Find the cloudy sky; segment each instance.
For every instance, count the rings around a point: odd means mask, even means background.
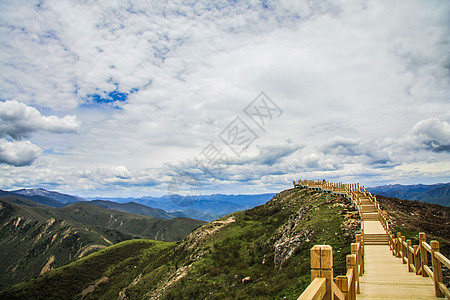
[[[125,196],[160,195],[198,189],[205,193],[253,193],[276,192],[289,187],[293,179],[306,178],[360,183],[369,186],[393,183],[433,183],[450,181],[450,1],[299,1],[295,0],[229,1],[66,1],[0,1],[0,190],[37,187],[85,196]]]

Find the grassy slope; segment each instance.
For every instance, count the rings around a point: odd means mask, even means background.
[[[103,278],[107,278],[83,299],[113,299],[118,297],[119,293],[124,293],[131,299],[174,299],[183,298],[222,299],[255,297],[269,299],[279,298],[296,299],[309,283],[310,258],[309,251],[313,245],[326,243],[332,246],[334,250],[335,274],[342,274],[353,235],[347,235],[341,226],[345,220],[346,209],[342,198],[332,196],[327,204],[325,194],[294,189],[281,192],[266,204],[244,212],[238,212],[199,227],[180,243],[169,243],[135,240],[110,247],[69,265],[50,272],[33,280],[14,287],[0,294],[0,298],[21,299],[29,298],[38,299],[44,295],[49,299],[77,299],[86,288]],[[242,285],[242,278],[251,276],[252,283]],[[89,274],[85,279],[82,274]]]
[[[0,197],[0,258],[0,271],[2,275],[0,279],[0,289],[40,274],[50,259],[49,269],[60,266],[86,254],[122,241],[137,238],[150,238],[168,241],[181,240],[194,229],[205,222],[195,220],[179,218],[170,220],[164,220],[145,216],[135,215],[104,209],[93,205],[85,204],[76,204],[60,208],[53,208],[39,204],[34,206],[25,199],[11,199],[10,196]],[[8,199],[16,202],[11,203]]]

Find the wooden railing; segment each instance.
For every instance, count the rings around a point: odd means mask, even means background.
[[[359,233],[356,238],[359,242],[351,244],[351,248],[352,254],[346,256],[347,271],[345,275],[337,277],[333,279],[333,258],[332,247],[327,245],[317,245],[310,249],[311,257],[311,283],[298,299],[300,300],[319,299],[332,299],[336,298],[340,300],[350,299],[351,300],[356,299],[356,294],[360,292],[359,277],[364,271],[364,250],[362,237]]]
[[[438,297],[445,297],[450,300],[450,292],[443,282],[443,278],[442,265],[443,265],[450,269],[450,260],[442,254],[440,252],[439,242],[435,240],[430,241],[430,245],[426,241],[426,233],[419,233],[419,245],[412,246],[412,243],[410,239],[405,239],[405,236],[402,236],[400,232],[397,232],[396,236],[390,231],[388,231],[388,237],[389,245],[394,256],[401,258],[402,262],[407,265],[408,271],[424,277],[429,277],[433,280],[435,288],[435,295]],[[428,253],[431,257],[431,269],[429,265]]]

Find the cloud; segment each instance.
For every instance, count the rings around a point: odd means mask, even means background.
[[[256,145],[257,152],[252,155],[248,155],[230,160],[230,164],[241,165],[245,164],[254,165],[263,165],[272,166],[278,164],[285,158],[290,156],[294,153],[302,149],[304,146],[298,144],[289,139],[282,144],[276,145]]]
[[[78,2],[64,1],[36,2],[0,1],[0,99],[22,111],[3,110],[0,125],[2,143],[29,140],[45,150],[30,168],[16,168],[2,164],[3,188],[13,183],[48,184],[47,179],[37,180],[30,170],[44,169],[55,185],[113,193],[117,190],[144,193],[147,184],[150,193],[163,190],[164,181],[170,182],[174,171],[201,172],[194,159],[211,140],[218,141],[218,136],[235,117],[241,117],[259,137],[243,157],[233,158],[229,167],[220,176],[200,178],[207,187],[219,191],[259,191],[267,188],[262,181],[274,189],[280,189],[295,176],[356,180],[361,177],[371,181],[397,179],[391,174],[404,174],[400,178],[421,178],[421,172],[432,178],[438,178],[422,164],[434,157],[434,167],[449,161],[444,123],[423,125],[413,132],[410,125],[429,119],[448,120],[449,104],[449,6],[446,0],[397,2],[375,1],[295,1],[275,0],[269,3],[254,1],[168,1],[117,2],[112,1]],[[244,109],[263,90],[283,111],[282,117],[275,120],[262,131],[243,113]],[[412,164],[418,168],[415,172],[397,170]],[[69,137],[48,133],[79,132]],[[11,111],[11,121],[4,121]],[[436,173],[445,174],[443,167]],[[28,111],[28,118],[21,117]]]
[[[32,164],[35,159],[42,153],[41,149],[37,146],[28,141],[8,141],[0,138],[0,163],[4,163],[18,167],[22,166],[26,166]]]
[[[387,165],[393,167],[392,159],[386,149],[382,149],[383,145],[379,143],[378,144],[371,140],[367,140],[365,141],[357,139],[341,137],[336,137],[321,147],[324,154],[331,154],[339,157],[340,160],[344,159],[354,163],[357,162],[362,162],[374,166],[382,166]]]
[[[427,149],[436,152],[450,152],[450,126],[448,122],[442,121],[437,118],[431,118],[419,121],[411,130],[411,135],[416,142]]]
[[[17,139],[29,137],[33,132],[40,131],[47,131],[53,133],[73,133],[78,131],[81,125],[77,118],[71,115],[66,115],[65,117],[61,118],[54,116],[44,116],[35,108],[14,100],[12,101],[0,102],[0,137],[10,137],[14,139]]]
[[[74,116],[68,115],[62,118],[55,116],[44,116],[35,108],[14,100],[10,101],[0,102],[0,163],[9,164],[15,166],[26,166],[31,165],[42,152],[40,148],[29,141],[24,141],[23,138],[29,138],[33,132],[44,131],[55,133],[73,133],[78,131],[81,125],[80,121]]]

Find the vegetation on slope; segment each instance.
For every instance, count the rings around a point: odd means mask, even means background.
[[[310,282],[310,262],[309,251],[313,245],[326,243],[332,246],[334,250],[335,274],[343,274],[345,267],[345,257],[350,251],[349,247],[359,223],[350,203],[342,197],[326,195],[322,193],[296,189],[282,191],[266,204],[247,211],[234,213],[202,226],[194,231],[181,242],[173,243],[134,240],[110,247],[63,267],[49,272],[28,282],[13,287],[0,293],[0,298],[17,299],[31,298],[36,299],[44,298],[87,299],[113,299],[119,296],[123,299],[184,299],[188,298],[217,299],[245,298],[256,297],[264,299],[284,298],[289,299],[296,299]],[[87,278],[82,278],[82,274],[86,274],[95,269],[94,273]],[[250,277],[249,283],[242,283],[245,277]]]
[[[16,196],[2,196],[0,200],[0,258],[0,271],[2,275],[0,279],[0,289],[28,279],[98,250],[125,240],[140,238],[149,238],[167,241],[181,240],[193,230],[205,222],[183,218],[166,220],[108,210],[86,203],[80,203],[60,208],[54,208]]]
[[[380,202],[381,208],[387,212],[389,216],[391,225],[394,231],[401,233],[412,240],[414,244],[418,244],[418,236],[419,232],[425,232],[427,235],[427,240],[436,239],[440,241],[440,245],[441,251],[446,257],[450,257],[450,207],[443,206],[435,204],[431,204],[415,201],[403,200],[391,197],[377,196],[377,200]]]

